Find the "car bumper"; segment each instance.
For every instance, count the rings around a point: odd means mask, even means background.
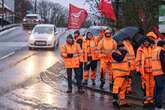
[[[54,48],[55,46],[53,42],[52,43],[48,43],[45,45],[35,45],[35,43],[28,43],[28,47],[35,48]]]

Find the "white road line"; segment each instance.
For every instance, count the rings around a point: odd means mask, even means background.
[[[5,30],[1,32],[0,31],[0,36],[4,35],[5,34],[10,32],[11,31],[15,30],[16,28],[17,27],[13,27],[13,28]]]
[[[15,53],[16,52],[12,52],[0,58],[0,61],[9,57],[10,56],[14,55]]]
[[[0,47],[24,47],[28,46],[28,42],[0,42]]]

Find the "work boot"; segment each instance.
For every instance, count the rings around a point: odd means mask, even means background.
[[[95,80],[92,80],[92,85],[95,86],[96,85]]]
[[[106,81],[101,81],[100,88],[101,89],[103,89],[105,82]]]
[[[143,108],[150,108],[154,107],[154,103],[153,100],[147,100],[146,102],[146,99],[143,103]]]
[[[118,108],[119,108],[119,105],[117,100],[113,99],[113,107]]]
[[[130,105],[126,103],[119,106],[122,108],[123,107],[130,107]]]
[[[72,89],[70,88],[65,92],[68,93],[72,93]]]
[[[86,86],[88,85],[88,81],[86,80],[84,80],[83,85]]]

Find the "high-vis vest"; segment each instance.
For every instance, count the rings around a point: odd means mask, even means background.
[[[152,72],[153,76],[158,76],[164,74],[164,72],[162,70],[160,59],[160,51],[163,49],[161,47],[157,47],[157,48],[153,50],[152,57]]]
[[[145,72],[150,73],[152,72],[152,48],[150,47],[148,48],[144,48],[144,55],[143,53],[144,57],[144,72],[147,73]]]
[[[136,71],[142,73],[143,73],[143,67],[142,69],[143,64],[142,66],[142,58],[143,60],[142,56],[143,52],[142,46],[137,49],[136,60]]]
[[[78,68],[80,65],[80,56],[77,54],[81,54],[80,48],[79,45],[78,46],[75,42],[73,45],[65,44],[67,45],[62,46],[61,50],[61,54],[64,60],[64,67],[67,68]],[[78,55],[76,57],[68,58],[67,55],[68,54],[70,53],[75,55],[76,54]]]
[[[150,47],[146,48],[147,47],[139,47],[137,51],[136,62],[136,68],[137,72],[141,72],[142,74],[147,73],[151,73],[152,71],[152,49],[154,48]]]
[[[135,70],[135,55],[133,47],[129,41],[123,41],[123,45],[124,44],[128,51],[128,56],[130,63],[130,68],[131,70]]]
[[[113,76],[114,78],[119,77],[130,75],[129,62],[128,57],[128,53],[123,60],[122,62],[118,62],[112,58],[112,70]],[[119,53],[121,52],[116,51]]]
[[[85,40],[84,44],[83,45],[83,49],[85,54],[84,55],[84,56],[85,59],[83,60],[88,61],[88,57],[92,57],[92,60],[98,60],[98,56],[97,45],[98,44],[95,38],[94,38],[90,40]]]
[[[79,44],[77,44],[81,46],[79,47],[82,47],[84,41],[84,39],[82,35],[79,35],[76,39],[75,37],[75,42],[79,41],[77,40],[82,40],[82,45]],[[84,62],[84,54],[81,54],[80,57],[80,62]],[[81,49],[82,49],[83,48],[81,48]]]
[[[112,51],[116,49],[117,45],[115,41],[111,38],[106,38],[104,37],[99,43],[98,49],[99,47],[100,51],[100,56],[99,54],[100,58],[107,59],[111,59],[111,55]],[[110,54],[105,54],[105,53],[109,53]]]

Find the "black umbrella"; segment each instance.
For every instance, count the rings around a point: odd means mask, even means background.
[[[130,27],[132,26],[128,27],[122,29],[113,36],[113,40],[114,39],[117,41],[121,41],[126,38],[128,38],[133,39],[136,34],[140,32],[139,28],[135,27]]]
[[[135,50],[137,50],[137,48],[141,45],[142,41],[145,36],[143,34],[142,30],[136,27],[127,27],[122,29],[113,36],[113,39],[117,41],[117,42],[122,41],[126,38],[130,38],[128,39],[131,40]]]

